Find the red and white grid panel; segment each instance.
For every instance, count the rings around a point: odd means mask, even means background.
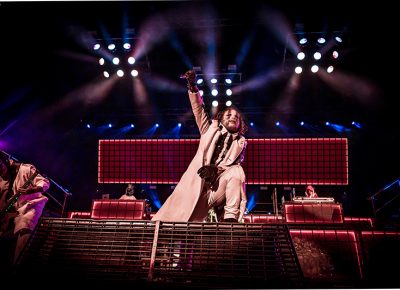
[[[248,139],[248,143],[243,166],[247,179],[247,184],[292,184],[339,185],[348,185],[348,138],[279,138],[277,139]],[[197,150],[199,139],[131,139],[127,140],[115,139],[99,140],[98,161],[98,183],[143,183],[166,184],[176,184],[184,173]]]

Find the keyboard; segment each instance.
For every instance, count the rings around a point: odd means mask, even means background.
[[[316,198],[300,197],[294,197],[292,201],[298,203],[333,203],[335,202],[334,198],[330,197],[320,197]]]

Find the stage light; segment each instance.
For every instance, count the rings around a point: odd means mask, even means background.
[[[112,128],[112,124],[110,122],[108,125],[109,128]]]
[[[123,70],[119,70],[118,69],[117,74],[119,77],[123,77],[124,75],[124,74]]]
[[[90,124],[86,124],[86,126],[89,130],[91,127],[91,125]]]
[[[334,67],[333,66],[329,66],[327,69],[327,73],[332,73],[334,69]]]
[[[297,38],[300,44],[296,48],[288,47],[289,42],[286,43],[283,56],[283,69],[286,71],[293,71],[297,73],[295,69],[296,67],[301,65],[302,69],[306,71],[314,65],[313,61],[318,60],[318,66],[327,71],[328,66],[337,66],[338,64],[339,50],[343,44],[342,35],[344,33],[336,32],[306,32],[302,31],[294,33],[294,37]],[[316,73],[317,69],[315,66],[312,72]],[[309,42],[305,42],[307,38]]]
[[[298,66],[295,68],[295,73],[297,74],[301,74],[302,72],[302,67]]]
[[[319,37],[321,38],[318,38],[317,42],[320,44],[324,44],[326,41],[327,40],[323,37]]]
[[[157,124],[156,122],[155,127],[158,128],[159,126],[158,122]]]
[[[128,63],[132,65],[136,62],[135,58],[133,57],[129,57],[128,59]]]
[[[225,97],[229,97],[233,95],[235,91],[234,90],[241,82],[241,73],[237,73],[236,70],[237,69],[236,65],[229,65],[227,70],[222,69],[217,72],[210,72],[205,74],[201,72],[201,67],[192,67],[196,72],[196,83],[199,87],[199,92],[203,99],[206,105],[212,106],[212,101],[217,97],[225,98],[221,104],[225,104],[229,100]],[[238,97],[240,90],[235,93],[235,97]]]
[[[112,61],[113,63],[113,64],[117,65],[121,62],[120,61],[118,57],[114,57]]]
[[[100,47],[101,47],[99,43],[97,43],[93,46],[93,50],[95,50],[95,51],[100,49]]]
[[[178,127],[181,127],[183,125],[180,123],[178,123]]]
[[[299,42],[300,45],[304,45],[308,42],[307,38],[304,38],[304,37],[300,39]]]
[[[218,101],[214,100],[212,103],[213,108],[214,107],[218,107]]]
[[[302,126],[304,125],[304,121],[302,121],[299,123],[301,127]]]
[[[250,126],[253,127],[254,125],[254,123],[252,122],[250,122]]]
[[[314,73],[318,72],[319,68],[317,65],[313,65],[311,68],[311,71]]]
[[[116,73],[120,78],[126,75],[129,76],[129,72],[131,72],[133,68],[136,71],[130,74],[134,77],[138,76],[138,72],[149,70],[149,64],[146,60],[146,56],[143,57],[143,61],[138,60],[133,57],[131,51],[133,47],[132,44],[127,41],[125,36],[124,41],[120,38],[116,38],[112,39],[112,43],[107,45],[105,40],[99,42],[100,47],[106,47],[109,49],[107,51],[101,50],[95,51],[100,60],[99,61],[100,66],[104,66],[106,71],[108,72],[108,76],[104,76],[107,78]],[[122,71],[125,73],[118,72],[118,70]]]
[[[138,71],[137,70],[133,70],[132,69],[131,74],[133,77],[137,77],[138,75]]]
[[[276,122],[275,123],[276,126],[280,126],[280,122],[278,121]]]
[[[226,100],[226,106],[229,107],[232,105],[232,101],[228,100],[227,102]]]
[[[322,55],[321,54],[320,52],[315,52],[313,56],[315,60],[320,60]]]
[[[131,124],[130,127],[133,128],[135,127],[134,124]]]
[[[103,74],[105,78],[109,78],[110,76],[108,72],[106,71],[104,71]]]
[[[299,52],[297,55],[297,59],[299,60],[303,60],[305,57],[305,53],[303,52]]]

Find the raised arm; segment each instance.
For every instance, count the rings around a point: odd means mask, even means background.
[[[208,115],[205,111],[203,98],[200,93],[196,84],[196,74],[194,70],[188,70],[184,75],[188,83],[187,83],[189,99],[190,101],[195,120],[201,134],[205,133],[209,127],[211,123],[211,121]]]

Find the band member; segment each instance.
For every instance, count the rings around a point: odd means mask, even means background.
[[[315,192],[315,188],[311,185],[307,185],[305,192],[305,196],[309,198],[318,198],[318,194]]]
[[[211,207],[223,208],[222,218],[224,222],[234,222],[241,221],[245,210],[247,201],[245,183],[245,174],[241,165],[244,155],[247,142],[243,135],[247,129],[240,111],[230,106],[218,113],[212,121],[204,110],[204,102],[196,84],[196,74],[192,69],[184,75],[188,83],[188,94],[194,116],[201,135],[197,152],[173,192],[154,216],[152,220],[185,222],[190,221],[204,222]]]
[[[12,240],[15,245],[15,253],[13,259],[15,263],[29,238],[32,232],[35,228],[41,216],[48,199],[43,193],[50,187],[50,182],[47,178],[43,177],[33,165],[29,164],[20,163],[11,158],[7,153],[0,151],[0,220],[1,224],[0,235],[0,239],[7,239]]]
[[[134,185],[130,183],[127,186],[127,187],[124,194],[118,199],[122,200],[136,200],[135,193]]]

